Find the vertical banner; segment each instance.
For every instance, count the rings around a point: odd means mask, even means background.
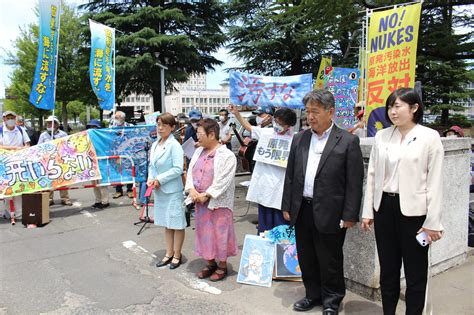
[[[229,78],[230,88],[230,100],[234,105],[249,106],[271,105],[272,106],[286,107],[296,109],[304,107],[303,100],[304,96],[312,90],[312,74],[306,74],[290,76],[274,77],[257,75],[232,71]]]
[[[421,8],[421,3],[415,4],[378,12],[373,12],[370,18],[368,45],[367,92],[367,106],[366,113],[368,136],[374,136],[378,130],[390,126],[385,117],[385,101],[391,92],[402,87],[414,87],[417,43]]]
[[[346,130],[353,127],[356,121],[354,113],[354,108],[358,101],[358,90],[360,73],[359,69],[351,68],[328,68],[324,80],[324,87],[330,91],[334,95],[335,101],[335,106],[334,123],[339,127]]]
[[[314,88],[317,89],[323,89],[324,87],[324,81],[325,69],[332,66],[332,61],[330,57],[325,57],[323,56],[321,60],[320,66],[319,69],[315,83]]]
[[[58,45],[60,26],[60,0],[41,0],[39,3],[39,16],[40,20],[39,27],[38,54],[31,92],[29,98],[30,103],[36,107],[41,109],[48,110],[54,109],[55,105],[56,78],[57,66]]]
[[[114,61],[115,47],[115,29],[93,21],[89,20],[91,35],[90,75],[90,80],[93,90],[97,97],[100,107],[105,110],[112,110],[115,102],[115,65]]]

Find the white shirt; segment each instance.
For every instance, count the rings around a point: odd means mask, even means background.
[[[220,137],[219,136],[220,140],[224,140],[222,139],[229,137],[227,136],[231,133],[230,120],[229,118],[226,123],[218,122],[218,124],[220,129],[219,133]]]
[[[331,125],[320,138],[312,129],[312,135],[309,149],[308,153],[308,157],[306,170],[304,184],[303,196],[309,198],[313,198],[314,186],[315,178],[316,174],[319,164],[322,153],[325,147],[331,131],[334,124],[332,122]]]
[[[252,175],[248,192],[246,198],[249,201],[257,203],[270,208],[281,210],[281,205],[286,168],[257,161],[254,168]],[[273,128],[263,128],[252,126],[252,138],[258,140],[263,135],[273,135],[275,132]]]
[[[24,128],[17,126],[12,130],[9,130],[5,124],[3,124],[3,130],[1,134],[0,132],[0,146],[24,146],[25,144],[30,142],[30,139]]]
[[[405,150],[408,144],[413,140],[413,136],[410,135],[414,128],[407,133],[405,137],[402,142],[402,136],[398,128],[395,128],[391,136],[394,141],[387,143],[385,148],[381,148],[386,150],[386,158],[384,162],[384,166],[385,170],[384,172],[383,191],[391,193],[399,193],[399,172],[398,170],[400,158],[403,150]]]
[[[44,131],[40,136],[38,142],[38,144],[41,144],[45,142],[51,141],[51,132],[48,131]],[[57,132],[53,134],[53,139],[56,139],[68,136],[69,135],[65,132],[59,129],[58,130]]]

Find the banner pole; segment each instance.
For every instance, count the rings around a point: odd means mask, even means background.
[[[389,8],[391,8],[405,6],[413,4],[423,3],[423,0],[418,0],[420,1],[415,1],[393,5],[384,6],[371,9],[366,8],[366,12],[368,10],[372,11],[381,10]],[[358,11],[358,13],[362,13],[365,11]]]
[[[54,115],[55,104],[56,96],[57,76],[57,70],[59,66],[58,64],[59,44],[60,30],[61,10],[61,2],[60,0],[58,6],[59,6],[58,13],[58,24],[57,31],[56,50],[56,56],[55,54],[56,63],[54,80],[53,105],[53,117]]]
[[[116,107],[116,81],[115,83],[116,77],[116,69],[115,65],[116,51],[116,30],[117,29],[113,28],[114,32],[114,36],[113,59],[113,90],[114,96],[113,94],[114,99],[114,103],[112,112],[114,116],[115,115]]]

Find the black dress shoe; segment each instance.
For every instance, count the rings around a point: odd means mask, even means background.
[[[156,262],[156,267],[162,267],[169,264],[172,261],[173,257],[170,257],[166,256],[165,255],[164,260],[162,260],[157,263]]]
[[[171,262],[169,267],[170,269],[174,269],[178,268],[181,264],[181,256],[179,259],[175,257],[172,257],[172,259],[178,259],[178,262],[176,263]]]
[[[298,301],[293,304],[293,309],[296,311],[306,311],[311,310],[314,306],[321,305],[321,301],[319,300],[307,298],[306,297]]]
[[[331,308],[326,308],[324,309],[322,314],[325,315],[336,315],[338,314],[338,310]]]

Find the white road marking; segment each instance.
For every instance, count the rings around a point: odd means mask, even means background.
[[[175,274],[184,281],[190,288],[211,294],[215,295],[219,295],[223,292],[221,290],[215,287],[211,286],[206,282],[195,279],[195,275],[184,271],[182,271]],[[146,249],[139,245],[135,242],[131,240],[123,241],[122,244],[124,247],[137,254],[144,253],[148,253],[154,260],[158,257],[151,253]],[[169,268],[163,267],[157,269],[167,269]]]
[[[128,240],[130,241],[126,241],[122,242],[122,244],[125,248],[130,249],[130,248],[135,246],[137,245],[134,241]]]
[[[186,272],[182,272],[177,275],[181,278],[193,289],[212,294],[216,295],[220,295],[222,292],[221,290],[215,287],[211,286],[206,282],[195,279],[195,275]],[[189,277],[194,277],[192,278]]]
[[[97,215],[86,210],[82,210],[81,212],[80,210],[80,213],[87,217],[92,218],[97,216]]]

